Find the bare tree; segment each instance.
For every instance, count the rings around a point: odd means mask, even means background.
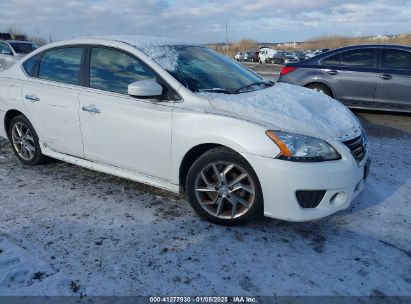
[[[28,39],[29,40],[35,43],[36,45],[41,46],[46,45],[48,43],[46,39],[44,37],[38,36],[29,36]]]
[[[27,40],[31,41],[40,46],[47,44],[47,39],[41,36],[39,29],[36,26],[35,30],[35,34],[33,35],[27,35],[26,33],[20,26],[16,25],[12,25],[7,28],[8,33],[10,33],[13,38],[13,39],[20,40]]]
[[[26,39],[26,34],[20,26],[16,25],[12,25],[7,29],[8,33],[10,33],[13,38],[13,39],[17,39],[24,40]]]
[[[405,34],[394,36],[389,36],[381,35],[373,37],[355,37],[333,36],[325,36],[312,38],[304,42],[293,47],[284,46],[283,49],[288,49],[292,50],[297,49],[305,50],[320,49],[334,49],[350,45],[371,44],[398,44],[411,46],[411,33],[409,34]],[[259,46],[257,42],[251,39],[243,39],[236,43],[228,43],[209,45],[214,50],[232,57],[238,52],[243,51],[257,51]],[[278,47],[277,45],[272,47]]]

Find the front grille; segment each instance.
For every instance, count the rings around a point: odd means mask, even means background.
[[[366,143],[364,143],[363,136],[359,136],[355,138],[350,140],[344,141],[343,142],[350,150],[355,159],[359,162],[362,161],[366,154]]]
[[[296,191],[296,197],[298,202],[302,208],[316,208],[320,203],[324,196],[326,192],[325,190],[300,190]]]

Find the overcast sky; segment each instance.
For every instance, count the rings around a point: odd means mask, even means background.
[[[17,26],[32,35],[37,31],[43,36],[48,37],[50,33],[54,40],[83,36],[111,34],[148,34],[182,39],[205,43],[225,41],[225,23],[228,23],[229,41],[236,41],[242,38],[250,38],[262,42],[298,41],[313,37],[329,35],[364,36],[369,35],[411,33],[411,0],[296,0],[127,0],[0,0],[0,31],[4,31],[11,26]]]

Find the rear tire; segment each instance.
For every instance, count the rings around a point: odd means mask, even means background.
[[[208,151],[196,160],[191,167],[188,173],[186,181],[186,190],[190,204],[196,213],[202,218],[208,221],[216,224],[230,226],[243,224],[250,220],[263,217],[263,197],[261,187],[255,172],[250,165],[242,156],[227,148],[223,147],[219,147]]]
[[[325,85],[319,83],[316,83],[308,85],[306,87],[313,90],[320,92],[328,96],[333,97],[331,90]]]
[[[28,165],[37,165],[45,162],[46,158],[41,152],[38,136],[29,120],[23,115],[20,115],[13,118],[10,123],[8,131],[9,133],[9,137],[13,150],[15,154],[23,164]]]

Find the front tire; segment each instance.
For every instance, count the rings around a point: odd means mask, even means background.
[[[38,136],[30,122],[24,115],[19,115],[12,119],[9,125],[9,138],[14,152],[21,162],[27,165],[35,165],[45,162],[45,157],[41,152]]]
[[[229,226],[242,224],[250,220],[258,218],[263,216],[263,197],[261,187],[258,179],[254,171],[250,165],[242,156],[227,148],[220,147],[211,150],[199,157],[194,163],[190,169],[186,181],[186,189],[189,201],[192,207],[199,216],[206,220],[216,224]]]

